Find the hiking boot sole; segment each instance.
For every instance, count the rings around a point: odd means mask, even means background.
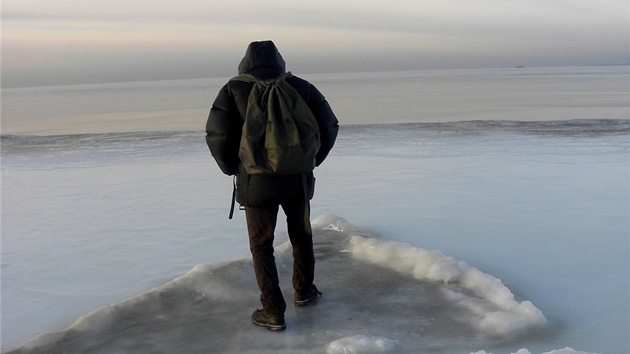
[[[286,329],[286,325],[278,325],[263,323],[258,322],[252,318],[252,322],[256,325],[267,328],[268,330],[273,331],[279,331],[284,330]]]
[[[317,293],[312,296],[306,299],[302,300],[295,300],[294,302],[296,306],[306,306],[317,300],[321,295],[320,293]]]

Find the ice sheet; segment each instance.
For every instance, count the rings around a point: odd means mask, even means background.
[[[528,338],[499,349],[481,345],[470,351],[515,352],[521,347],[538,354],[566,346],[588,352],[619,352],[628,347],[628,260],[630,127],[627,120],[581,120],[556,122],[476,122],[343,126],[339,141],[325,165],[315,170],[318,180],[312,215],[339,214],[382,239],[448,255],[500,280],[520,304],[530,300],[548,319],[544,338]],[[3,351],[42,333],[62,329],[86,313],[158,287],[191,269],[196,264],[245,258],[248,252],[242,212],[228,223],[227,212],[231,189],[231,179],[218,173],[204,144],[202,132],[164,132],[45,137],[2,137],[2,251]],[[349,333],[344,342],[377,342],[386,336]],[[439,276],[442,281],[463,270],[458,261]]]
[[[102,353],[145,351],[201,353],[310,352],[337,352],[351,343],[364,349],[380,351],[399,350],[404,352],[429,350],[452,351],[465,348],[508,343],[512,340],[541,335],[546,321],[544,315],[528,301],[516,302],[511,292],[497,279],[439,252],[420,249],[405,244],[377,239],[338,217],[325,215],[313,221],[319,289],[325,293],[317,303],[307,308],[290,308],[286,316],[288,330],[279,334],[272,334],[252,324],[248,316],[256,306],[258,292],[250,259],[199,265],[187,274],[151,291],[123,302],[97,310],[81,318],[64,331],[40,335],[12,353],[50,353],[61,352]],[[277,247],[277,257],[285,296],[293,295],[288,287],[292,266],[290,245],[286,242]]]

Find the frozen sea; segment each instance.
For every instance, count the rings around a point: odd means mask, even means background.
[[[209,106],[226,78],[11,89],[2,89],[2,351],[15,353],[256,352],[352,353],[361,352],[508,353],[626,353],[630,351],[630,138],[628,66],[604,67],[454,70],[305,76],[326,95],[342,124],[338,141],[325,164],[316,170],[317,184],[312,213],[318,259],[316,282],[325,294],[315,306],[299,311],[289,306],[287,331],[274,334],[252,325],[248,317],[258,304],[242,211],[227,220],[232,178],[220,174],[205,145],[203,129]],[[290,256],[286,242],[286,228],[279,221],[277,254],[286,297],[290,297]]]

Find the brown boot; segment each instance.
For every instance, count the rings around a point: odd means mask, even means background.
[[[265,327],[269,330],[274,331],[278,331],[286,329],[286,326],[284,316],[278,317],[271,317],[265,314],[264,310],[257,309],[252,315],[251,318],[253,323],[259,326]]]
[[[294,302],[296,306],[306,306],[313,302],[314,301],[322,295],[322,293],[316,289],[318,288],[314,285],[313,284],[309,292],[303,295],[296,293],[294,297]]]

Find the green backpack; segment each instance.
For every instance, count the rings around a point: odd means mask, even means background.
[[[281,175],[295,174],[312,171],[315,167],[315,158],[320,146],[320,133],[316,119],[306,103],[295,89],[285,80],[293,75],[288,72],[275,79],[269,80],[259,80],[252,75],[242,74],[231,79],[240,81],[253,82],[254,85],[248,98],[248,104],[240,142],[239,157],[244,168],[248,174]]]

